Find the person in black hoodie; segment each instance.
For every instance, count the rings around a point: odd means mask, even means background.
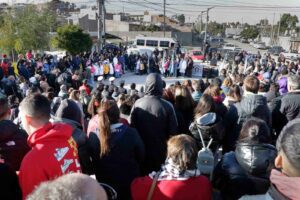
[[[269,144],[271,140],[270,130],[266,123],[262,120],[257,118],[251,118],[245,122],[242,128],[236,150],[225,154],[222,159],[215,168],[213,182],[216,189],[219,189],[224,200],[233,200],[238,199],[244,195],[262,194],[266,193],[270,185],[269,176],[272,167],[277,154],[277,150],[274,146]]]
[[[0,163],[5,163],[10,169],[14,171],[18,171],[20,167],[21,162],[23,158],[30,149],[27,143],[27,138],[28,136],[26,132],[9,120],[11,111],[8,104],[8,100],[6,96],[0,96]]]
[[[98,120],[88,134],[90,144],[92,151],[92,160],[96,178],[100,182],[111,185],[118,193],[118,199],[126,200],[131,199],[130,190],[130,185],[133,180],[140,175],[140,165],[144,159],[144,151],[145,153],[144,145],[136,129],[131,128],[119,122],[120,112],[118,107],[114,100],[103,99],[98,110]]]
[[[130,117],[131,126],[136,128],[142,139],[145,145],[146,149],[146,158],[143,164],[143,175],[147,175],[149,173],[153,171],[158,171],[164,162],[166,158],[167,146],[166,142],[171,135],[177,134],[178,125],[176,115],[172,104],[165,100],[161,98],[163,93],[163,82],[160,75],[156,73],[152,73],[147,76],[146,81],[145,96],[142,98],[136,101],[132,109]]]
[[[83,173],[88,174],[94,174],[93,169],[90,157],[91,157],[91,154],[87,136],[86,135],[83,131],[82,123],[83,123],[82,113],[79,107],[74,100],[66,99],[61,102],[61,103],[57,110],[53,121],[58,123],[61,122],[66,123],[72,126],[73,130],[72,135],[73,139],[76,141],[78,148],[78,154],[81,167]]]

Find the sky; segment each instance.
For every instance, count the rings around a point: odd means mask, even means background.
[[[270,24],[275,23],[279,20],[281,13],[290,13],[298,16],[300,21],[300,0],[166,0],[166,15],[171,16],[177,14],[185,14],[187,22],[194,22],[200,19],[199,15],[201,11],[203,11],[210,7],[214,6],[209,13],[209,21],[226,22],[237,22],[237,21],[245,23],[254,24],[258,23],[260,19],[268,19]],[[135,14],[141,14],[146,10],[153,14],[163,14],[163,0],[105,0],[107,12],[123,12]],[[11,4],[12,2],[19,3],[25,3],[23,2],[33,3],[44,2],[48,0],[0,0],[0,2],[5,2]],[[96,0],[69,0],[69,2],[76,3],[80,5],[96,5]],[[204,13],[203,19],[205,22],[206,18]]]

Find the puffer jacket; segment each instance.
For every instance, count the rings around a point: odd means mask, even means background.
[[[266,98],[261,95],[250,93],[252,94],[246,94],[240,102],[236,103],[230,107],[224,119],[224,123],[226,127],[226,133],[224,151],[225,152],[233,151],[241,129],[244,122],[248,119],[252,117],[256,117],[261,119],[265,121],[271,129],[271,113],[268,107]]]
[[[273,164],[277,154],[276,148],[274,146],[267,144],[253,144],[239,143],[236,148],[235,152],[226,153],[216,167],[214,173],[214,179],[213,181],[215,188],[219,189],[224,200],[229,199],[231,200],[238,199],[244,195],[262,194],[266,193],[270,185],[269,176],[271,167]]]
[[[210,112],[196,119],[190,126],[190,130],[192,134],[192,135],[196,140],[200,148],[203,146],[201,140],[199,130],[201,133],[204,141],[206,146],[211,138],[213,139],[211,146],[212,151],[214,152],[216,151],[218,146],[221,144],[225,133],[224,128],[223,122],[217,117],[216,113],[214,113]]]
[[[20,167],[23,158],[30,149],[30,148],[27,144],[27,140],[28,136],[26,132],[9,120],[4,120],[0,121],[0,162],[5,163],[10,169],[14,171],[18,171]]]

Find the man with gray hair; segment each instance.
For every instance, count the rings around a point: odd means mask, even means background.
[[[288,93],[282,98],[281,103],[280,112],[286,117],[287,121],[290,121],[296,118],[299,118],[300,116],[300,77],[295,75],[293,75],[288,77]]]
[[[107,196],[104,190],[96,180],[86,175],[77,173],[69,174],[60,177],[52,181],[45,182],[39,185],[27,198],[27,200],[38,200],[42,199],[47,200],[107,200]]]

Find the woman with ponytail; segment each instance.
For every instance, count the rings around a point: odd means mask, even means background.
[[[98,109],[98,114],[94,117],[97,119],[96,123],[92,127],[89,123],[88,135],[92,153],[92,161],[96,177],[98,181],[111,185],[118,193],[118,199],[130,199],[130,185],[133,179],[140,175],[139,164],[143,161],[144,155],[144,145],[139,135],[136,130],[125,125],[119,122],[120,112],[116,102],[112,100],[102,99],[102,100]]]
[[[224,200],[235,200],[240,198],[244,195],[265,194],[269,188],[270,184],[269,177],[277,152],[276,148],[271,143],[271,137],[270,130],[265,121],[257,118],[250,118],[243,124],[235,150],[225,154],[222,159],[215,168],[214,177],[214,188],[219,189]]]

